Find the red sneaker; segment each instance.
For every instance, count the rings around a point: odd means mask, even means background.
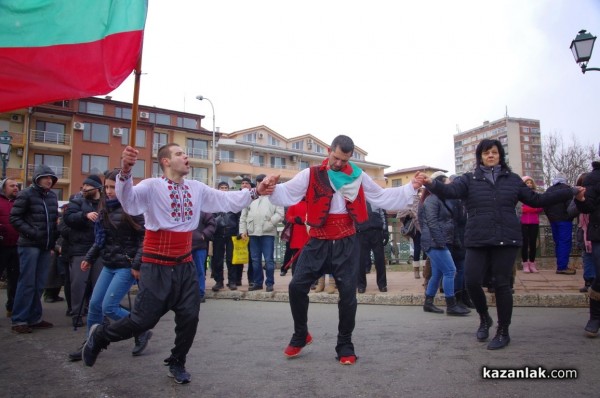
[[[356,363],[356,359],[357,359],[356,355],[352,355],[350,356],[346,356],[340,357],[339,363],[343,365],[353,365]]]
[[[303,347],[299,347],[288,345],[284,351],[284,355],[288,358],[292,358],[297,357],[300,353],[302,351]],[[306,338],[305,345],[309,345],[313,342],[312,336],[308,333]]]

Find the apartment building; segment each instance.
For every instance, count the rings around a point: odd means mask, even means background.
[[[7,131],[11,138],[11,150],[4,170],[7,176],[15,179],[24,186],[30,184],[35,166],[42,163],[52,167],[59,179],[54,188],[59,200],[68,200],[69,196],[79,191],[83,181],[89,174],[100,174],[104,171],[120,167],[120,159],[123,148],[130,142],[130,126],[132,115],[132,104],[113,100],[109,97],[88,97],[90,98],[61,101],[0,114],[0,132]],[[282,182],[291,179],[298,171],[321,162],[326,157],[328,144],[311,135],[303,135],[289,139],[265,126],[261,126],[226,134],[216,133],[217,143],[215,160],[217,177],[212,179],[212,131],[202,127],[203,115],[182,112],[140,105],[134,146],[140,151],[139,159],[133,170],[134,183],[148,177],[161,175],[156,156],[159,147],[172,141],[184,148],[189,158],[191,169],[188,177],[211,185],[214,181],[228,181],[232,187],[237,187],[243,177],[254,177],[258,174],[280,174]],[[383,170],[389,166],[365,161],[366,151],[357,147],[352,160],[382,186],[386,186]]]
[[[498,139],[502,144],[506,153],[507,162],[514,172],[522,176],[527,175],[531,176],[539,186],[543,186],[542,152],[540,120],[506,117],[492,122],[486,121],[480,126],[454,135],[455,169],[458,175],[471,170],[475,167],[475,151],[479,142],[484,139]]]

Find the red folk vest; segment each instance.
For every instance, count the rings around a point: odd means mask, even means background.
[[[328,217],[334,190],[331,186],[326,168],[322,166],[312,166],[310,170],[309,185],[306,196],[307,208],[307,224],[312,227],[320,227],[324,225]],[[365,196],[362,185],[357,196],[353,203],[346,201],[346,208],[349,215],[355,223],[362,223],[368,220],[368,216]]]

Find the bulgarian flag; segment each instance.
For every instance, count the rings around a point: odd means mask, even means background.
[[[0,0],[0,112],[12,110],[47,102],[105,94],[117,88],[133,71],[141,55],[144,29],[147,11],[147,0]]]

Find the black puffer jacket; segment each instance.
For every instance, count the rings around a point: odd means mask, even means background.
[[[232,212],[222,212],[218,213],[213,213],[214,218],[216,223],[216,229],[214,235],[224,237],[237,236],[239,233],[239,223],[241,212],[236,213]]]
[[[422,249],[426,252],[431,249],[437,249],[446,248],[454,243],[454,230],[453,215],[450,211],[448,204],[444,204],[442,200],[435,195],[429,195],[419,207],[418,215],[421,228],[421,243]]]
[[[96,212],[99,204],[99,200],[88,200],[80,196],[71,199],[68,204],[66,213],[63,217],[63,221],[71,230],[69,235],[70,251],[70,256],[80,256],[85,255],[94,243],[95,238],[94,231],[94,223],[87,218],[87,214],[91,212]]]
[[[35,168],[33,179],[34,183],[29,187],[20,192],[14,202],[10,215],[10,222],[19,233],[18,246],[31,247],[37,247],[46,250],[52,250],[58,237],[57,232],[58,202],[56,194],[51,191],[46,191],[37,184],[39,178],[50,176],[53,181],[53,185],[57,182],[57,177],[51,168],[45,165],[41,165]]]
[[[506,169],[502,169],[496,179],[495,184],[486,179],[481,169],[477,168],[474,172],[465,174],[457,178],[450,184],[445,184],[435,181],[426,187],[434,193],[445,198],[463,199],[467,214],[467,221],[465,235],[465,247],[506,246],[522,246],[522,235],[520,221],[516,214],[516,204],[520,201],[532,207],[543,207],[550,204],[568,200],[574,193],[573,189],[568,188],[553,192],[541,194],[537,193],[528,187],[518,175]]]
[[[594,243],[600,241],[600,162],[593,162],[592,164],[593,170],[586,177],[583,182],[583,185],[586,189],[585,196],[585,200],[581,202],[575,199],[575,203],[578,209],[583,213],[590,214],[587,232],[587,238]]]
[[[140,269],[143,243],[145,232],[143,215],[132,216],[133,221],[141,227],[137,230],[130,225],[127,221],[122,219],[124,213],[122,208],[119,203],[115,208],[101,214],[102,217],[108,217],[110,221],[111,226],[106,226],[106,223],[102,223],[104,230],[104,244],[102,245],[95,241],[85,256],[85,261],[93,264],[99,256],[101,256],[105,267],[113,269],[122,268],[132,268],[138,270]]]
[[[559,202],[548,206],[544,206],[543,210],[547,217],[550,222],[573,221],[573,216],[569,214],[568,209],[570,203],[572,198],[563,202]],[[553,192],[564,189],[569,188],[569,185],[562,183],[558,183],[548,188],[545,192]]]

